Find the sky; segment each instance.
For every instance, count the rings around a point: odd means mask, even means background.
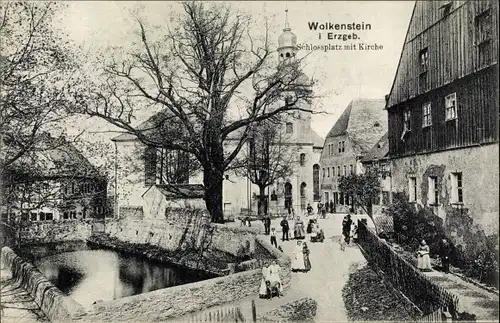
[[[343,46],[347,44],[356,44],[358,50],[300,51],[299,56],[308,54],[303,67],[305,74],[317,80],[316,93],[319,97],[314,105],[314,109],[327,113],[313,116],[312,127],[323,139],[352,99],[359,98],[382,98],[389,93],[391,87],[415,1],[274,1],[270,2],[252,1],[243,2],[233,1],[229,4],[237,10],[250,14],[254,22],[252,32],[259,34],[259,28],[265,25],[265,18],[269,19],[270,36],[275,44],[285,25],[285,9],[288,9],[288,20],[293,33],[297,36],[298,44]],[[62,17],[61,26],[71,39],[89,50],[111,46],[128,47],[135,39],[135,32],[137,25],[130,14],[134,12],[151,24],[160,26],[169,25],[171,16],[179,12],[179,3],[156,1],[149,2],[75,1],[67,2],[68,6]],[[316,22],[338,24],[370,24],[372,29],[355,31],[359,40],[328,40],[327,34],[352,34],[353,30],[323,30],[319,40],[319,30],[310,30],[309,25]],[[79,123],[90,132],[107,128],[102,123],[94,120]],[[375,50],[359,50],[359,44],[376,44],[383,49]]]

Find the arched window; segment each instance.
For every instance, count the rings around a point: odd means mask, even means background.
[[[303,182],[300,187],[300,194],[301,198],[305,198],[306,197],[306,193],[305,195],[307,184],[304,182]]]
[[[320,177],[320,167],[318,164],[314,164],[316,165],[313,165],[313,197],[314,201],[319,201],[320,199],[320,183],[319,185]]]
[[[290,53],[287,52],[286,55],[287,59],[288,58],[290,57]]]
[[[306,155],[305,153],[301,153],[300,156],[300,166],[305,166],[306,159]]]

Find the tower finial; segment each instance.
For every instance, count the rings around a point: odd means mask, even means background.
[[[285,2],[285,29],[289,29],[290,28],[288,20],[288,13],[287,2]]]

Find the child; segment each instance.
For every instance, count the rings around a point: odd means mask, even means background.
[[[272,245],[273,245],[277,248],[276,231],[274,227],[271,230],[271,235],[270,240]]]

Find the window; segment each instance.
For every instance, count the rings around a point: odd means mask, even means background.
[[[428,179],[428,205],[438,205],[439,203],[439,193],[438,182],[437,177],[431,175]]]
[[[303,166],[305,165],[306,157],[305,153],[301,153],[300,156],[300,165]]]
[[[336,176],[335,175],[335,167],[332,167],[332,177]]]
[[[338,192],[334,192],[333,194],[334,200],[334,204],[338,204]]]
[[[457,107],[456,100],[456,93],[448,94],[445,98],[445,106],[446,120],[452,120],[457,118],[457,110],[456,105]]]
[[[76,219],[76,211],[71,211],[70,214],[70,218],[72,219]]]
[[[490,64],[492,59],[492,17],[490,9],[484,11],[475,17],[475,44],[477,45],[478,55],[478,62],[480,67]]]
[[[404,112],[404,124],[403,133],[405,133],[411,131],[411,111],[408,109],[407,108]]]
[[[424,72],[428,70],[429,68],[429,63],[428,48],[425,48],[420,51],[419,56],[420,64],[420,68],[421,72]]]
[[[347,176],[347,166],[345,165],[343,165],[343,175],[346,176]]]
[[[63,215],[63,219],[69,219],[69,213],[68,212],[64,212]]]
[[[289,122],[287,122],[286,125],[286,133],[293,133],[293,123]]]
[[[463,188],[462,177],[462,173],[453,173],[451,174],[452,194],[452,203],[463,203]]]
[[[323,168],[322,171],[322,177],[325,178],[325,168]]]
[[[52,221],[53,219],[53,213],[45,213],[45,220],[48,221]]]
[[[337,166],[337,177],[340,177],[341,175],[341,170],[340,166]]]
[[[29,219],[29,213],[25,211],[23,211],[21,215],[21,221],[23,222],[27,222]]]
[[[417,182],[416,177],[410,177],[409,180],[409,201],[412,202],[416,202],[417,200]]]
[[[339,144],[339,153],[341,153],[345,151],[345,141],[340,141]]]
[[[30,220],[33,221],[37,221],[37,213],[33,212],[31,212],[30,215]]]
[[[429,101],[422,106],[422,112],[423,116],[422,123],[422,127],[428,127],[432,125],[431,107],[431,103]]]
[[[2,213],[1,216],[1,220],[4,222],[8,222],[8,213]]]
[[[327,177],[330,177],[330,169],[328,166],[327,171]]]
[[[351,163],[350,168],[350,174],[354,174],[354,167]]]

